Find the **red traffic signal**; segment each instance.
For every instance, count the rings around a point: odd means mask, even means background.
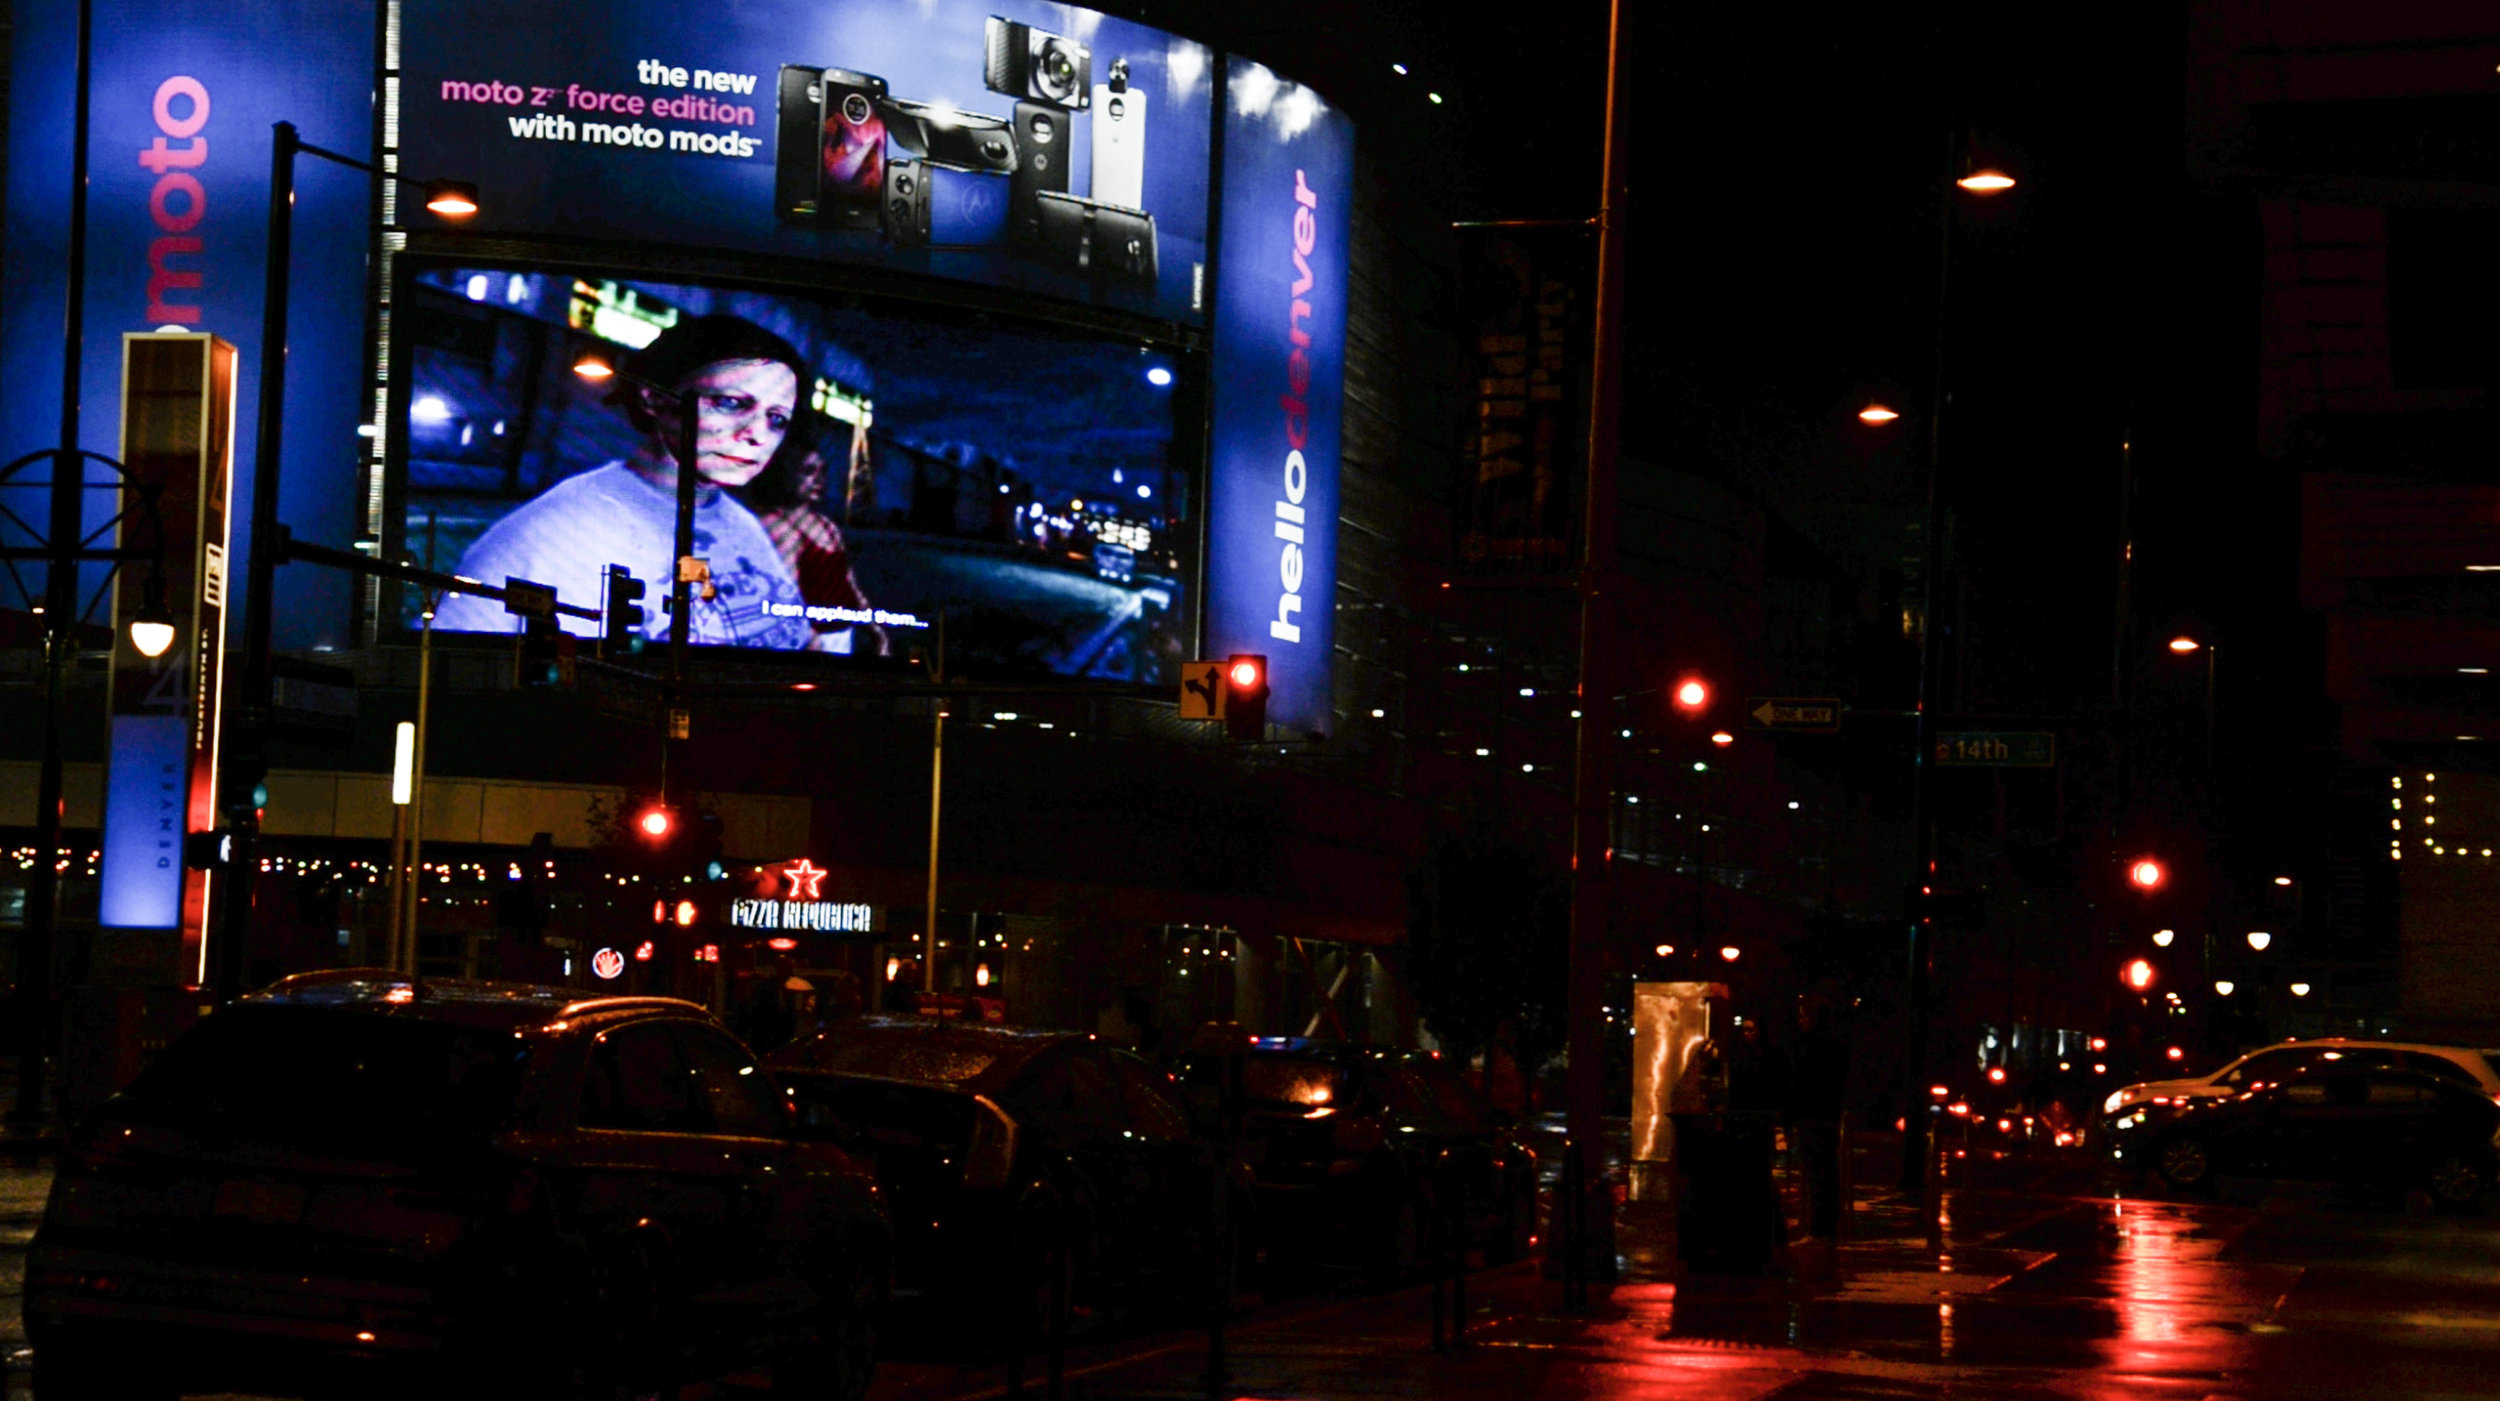
[[[2138,890],[2149,893],[2159,888],[2166,882],[2168,873],[2165,864],[2156,858],[2148,856],[2138,858],[2129,865],[2128,879]]]
[[[1671,693],[1673,703],[1678,712],[1689,718],[1698,716],[1707,709],[1712,698],[1712,690],[1706,681],[1696,676],[1687,676],[1678,681]]]
[[[642,812],[636,819],[635,824],[640,833],[648,840],[655,843],[665,842],[675,827],[675,814],[665,805],[655,804]]]
[[[1223,672],[1225,691],[1223,711],[1228,737],[1237,740],[1260,740],[1265,738],[1267,701],[1271,690],[1267,657],[1257,654],[1233,654],[1226,662]]]
[[[2148,961],[2138,958],[2127,963],[2122,972],[2122,979],[2130,989],[2140,992],[2147,990],[2154,981],[2155,974],[2152,966]]]

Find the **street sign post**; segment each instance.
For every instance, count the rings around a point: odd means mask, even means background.
[[[1220,721],[1225,718],[1226,683],[1223,674],[1226,663],[1220,660],[1182,662],[1178,714],[1181,720]]]
[[[1933,758],[1938,767],[2013,767],[2044,768],[2056,766],[2055,734],[2046,732],[1942,731],[1936,734]]]
[[[1803,732],[1830,732],[1838,730],[1847,704],[1838,698],[1778,698],[1748,697],[1746,713],[1749,728]]]

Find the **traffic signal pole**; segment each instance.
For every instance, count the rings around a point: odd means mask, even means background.
[[[1579,1223],[1564,1270],[1567,1282],[1614,1277],[1613,1199],[1604,1172],[1605,1063],[1603,1002],[1609,922],[1604,881],[1610,845],[1614,735],[1613,631],[1618,441],[1626,259],[1622,224],[1627,157],[1621,135],[1625,14],[1622,0],[1613,0],[1610,11],[1602,188],[1598,220],[1598,259],[1583,563],[1580,575],[1580,713],[1575,752],[1571,923],[1568,955],[1566,1121],[1568,1149],[1578,1170],[1563,1180],[1579,1184],[1578,1200],[1556,1203]]]

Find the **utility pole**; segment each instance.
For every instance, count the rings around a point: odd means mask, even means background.
[[[1613,640],[1618,428],[1622,391],[1621,356],[1626,259],[1622,226],[1626,156],[1621,135],[1625,16],[1623,0],[1613,0],[1610,10],[1603,172],[1598,223],[1598,260],[1583,559],[1579,582],[1581,639],[1579,694],[1581,716],[1576,738],[1571,886],[1572,906],[1567,981],[1567,1042],[1566,1123],[1570,1153],[1577,1159],[1581,1201],[1561,1204],[1585,1224],[1570,1236],[1581,1258],[1566,1263],[1566,1279],[1614,1277],[1612,1197],[1603,1175],[1604,1047],[1603,999],[1609,922],[1604,879],[1610,844],[1613,754],[1616,727]]]
[[[925,912],[923,928],[922,978],[923,992],[934,995],[938,990],[938,897],[941,849],[940,843],[943,785],[944,733],[949,711],[948,700],[942,695],[934,698]],[[932,682],[943,684],[945,677],[945,614],[941,609],[937,622],[937,630],[930,671]]]

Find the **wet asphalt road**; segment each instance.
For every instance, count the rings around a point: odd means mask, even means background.
[[[1258,1305],[1232,1325],[1221,1397],[1362,1401],[1394,1396],[1482,1397],[1492,1401],[1609,1397],[1859,1399],[1927,1397],[2017,1398],[2500,1397],[2500,1200],[2471,1217],[2433,1216],[2423,1203],[2352,1202],[2324,1189],[2237,1183],[2214,1199],[2175,1201],[2116,1195],[2071,1159],[2058,1166],[2001,1164],[1946,1196],[1945,1250],[1930,1254],[1915,1205],[1886,1190],[1862,1190],[1847,1244],[1792,1250],[1780,1273],[1756,1279],[1685,1275],[1674,1263],[1671,1214],[1653,1206],[1626,1207],[1620,1239],[1626,1278],[1580,1316],[1561,1311],[1559,1287],[1524,1265],[1472,1274],[1468,1345],[1438,1355],[1430,1348],[1430,1291],[1328,1292]],[[1206,1396],[1204,1333],[1143,1325],[1095,1328],[1068,1356],[1069,1395],[1099,1400]],[[922,1320],[878,1375],[872,1401],[971,1401],[1003,1394],[1004,1369],[979,1360],[937,1320]],[[0,1167],[0,1346],[9,1360],[6,1398],[25,1396],[24,1343],[16,1309],[26,1248],[48,1173]],[[762,1395],[736,1382],[686,1388],[681,1401]]]

